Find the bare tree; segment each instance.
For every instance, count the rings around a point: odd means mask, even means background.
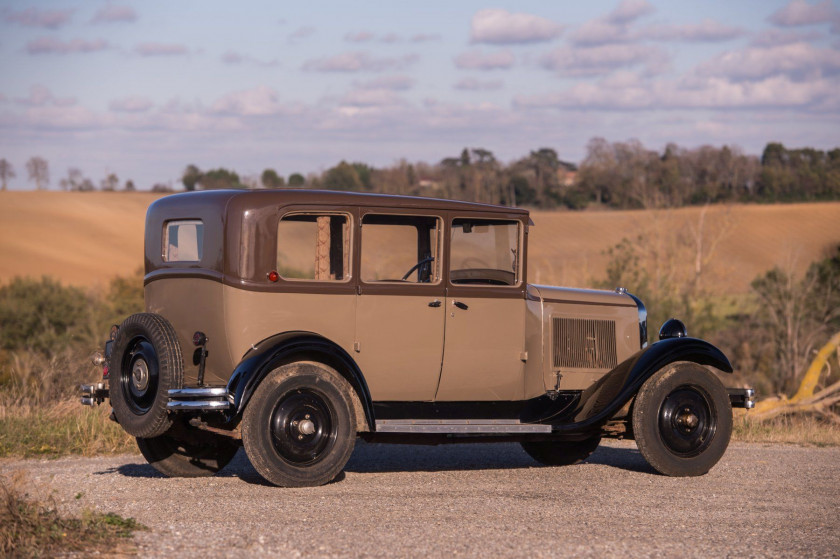
[[[49,169],[48,162],[44,159],[35,155],[27,161],[26,165],[30,181],[34,181],[36,184],[36,189],[41,190],[46,189],[49,184]]]
[[[0,160],[0,180],[2,180],[2,191],[7,191],[7,180],[16,176],[13,168],[10,162],[9,162],[4,158]]]
[[[111,173],[101,181],[100,187],[102,191],[115,191],[119,185],[119,181],[118,177],[115,173]]]

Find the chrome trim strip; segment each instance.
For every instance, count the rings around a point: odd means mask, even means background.
[[[488,433],[504,434],[511,433],[551,433],[552,429],[551,425],[535,424],[522,424],[515,420],[378,420],[376,424],[376,432],[403,433]]]
[[[204,400],[188,400],[184,401],[174,400],[167,403],[167,410],[221,410],[228,409],[230,405],[229,401],[219,400],[212,400],[208,401]]]
[[[209,387],[205,388],[190,388],[172,389],[168,391],[169,398],[187,398],[210,397],[216,397],[227,396],[228,393],[226,387]]]

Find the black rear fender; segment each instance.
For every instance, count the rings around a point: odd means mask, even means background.
[[[364,377],[353,359],[339,346],[327,339],[309,332],[288,332],[273,336],[262,341],[246,353],[235,369],[227,385],[228,393],[233,396],[233,403],[231,420],[240,417],[245,407],[260,383],[268,373],[280,366],[293,361],[315,361],[330,366],[346,378],[357,394],[368,426],[373,429],[374,421],[370,393]]]

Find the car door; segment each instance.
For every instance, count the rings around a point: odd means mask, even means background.
[[[445,344],[440,384],[436,396],[437,401],[519,400],[524,397],[525,323],[525,284],[521,273],[525,226],[519,220],[453,216],[448,225],[448,251]]]
[[[360,277],[357,301],[355,358],[364,375],[374,401],[432,401],[435,395],[440,376],[444,334],[445,288],[442,281],[442,267],[440,259],[442,217],[405,211],[398,213],[363,211],[361,219]]]

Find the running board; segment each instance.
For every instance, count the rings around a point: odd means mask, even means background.
[[[524,424],[516,420],[507,419],[503,420],[480,419],[464,420],[449,420],[417,419],[415,420],[376,420],[376,431],[383,433],[456,433],[460,434],[483,433],[505,434],[514,433],[551,433],[552,425],[536,424]]]

